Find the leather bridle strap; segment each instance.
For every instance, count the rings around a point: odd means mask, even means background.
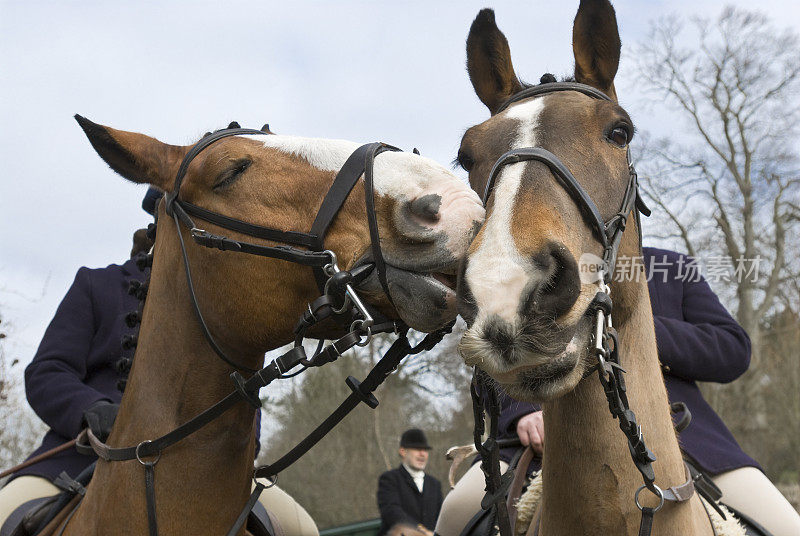
[[[232,367],[252,373],[255,369],[239,364],[228,358],[214,338],[203,317],[194,289],[189,261],[180,227],[180,222],[189,228],[192,239],[201,246],[262,256],[287,261],[312,267],[319,288],[323,295],[327,293],[326,282],[338,272],[335,255],[325,249],[324,238],[333,221],[362,174],[365,176],[365,201],[371,241],[371,250],[377,270],[378,278],[389,301],[391,301],[380,244],[374,200],[372,171],[375,156],[384,151],[400,151],[395,147],[378,142],[363,145],[354,151],[337,174],[320,207],[310,233],[278,230],[253,224],[210,211],[179,199],[180,188],[191,162],[203,149],[226,137],[241,135],[265,135],[261,130],[235,128],[218,131],[203,138],[190,149],[179,166],[172,192],[166,195],[166,212],[173,217],[179,237],[191,301],[202,332],[209,345],[218,357]],[[213,234],[196,227],[191,215],[229,230],[258,238],[291,245],[268,246],[240,241]],[[372,319],[361,300],[352,295],[352,301],[371,324]],[[336,310],[338,315],[348,312],[345,307],[347,300],[340,310]],[[353,288],[348,286],[347,291],[352,294]]]
[[[511,150],[502,155],[495,163],[490,173],[483,196],[483,202],[486,206],[497,176],[505,165],[526,161],[538,161],[544,163],[571,197],[600,240],[604,248],[608,247],[608,238],[604,221],[594,202],[563,163],[552,152],[540,147],[525,147]],[[627,203],[625,199],[623,203],[623,210]]]
[[[495,111],[495,115],[500,113],[512,104],[525,99],[555,92],[566,91],[576,91],[599,100],[614,101],[610,97],[600,90],[588,85],[576,82],[553,82],[551,83],[545,83],[528,87],[513,95],[508,99]]]
[[[486,510],[493,510],[498,528],[501,536],[512,536],[512,525],[506,501],[506,497],[513,478],[513,471],[508,471],[501,475],[500,468],[500,445],[497,439],[500,413],[500,405],[496,388],[494,382],[489,381],[487,374],[481,368],[475,367],[470,388],[472,401],[474,422],[473,439],[475,447],[481,457],[481,469],[484,475],[486,486],[486,492],[481,501],[481,509]],[[485,430],[484,410],[489,414],[489,432],[485,442],[483,438]],[[484,394],[487,399],[484,403]]]
[[[76,448],[80,453],[88,455],[94,454],[105,461],[109,462],[135,459],[144,467],[146,506],[150,536],[158,536],[158,527],[156,514],[155,477],[154,469],[160,458],[163,450],[192,434],[220,416],[242,400],[250,402],[253,397],[257,397],[258,390],[267,385],[298,364],[306,356],[302,347],[296,347],[275,359],[242,384],[240,388],[231,393],[218,403],[172,431],[154,440],[146,440],[135,446],[118,448],[111,447],[97,438],[90,429],[84,429],[77,439]],[[233,376],[239,374],[234,371]]]
[[[443,328],[425,336],[422,341],[413,347],[410,346],[407,336],[407,327],[403,330],[381,359],[375,365],[362,382],[350,375],[345,382],[352,392],[324,421],[305,438],[288,452],[274,463],[257,468],[254,476],[259,477],[273,478],[296,461],[315,445],[356,407],[363,402],[373,409],[377,407],[379,402],[373,393],[396,368],[405,357],[430,350],[438,344],[446,334],[452,330],[453,322]]]
[[[355,185],[363,174],[364,178],[366,212],[369,226],[371,242],[371,249],[380,282],[388,299],[392,301],[386,282],[385,265],[381,251],[375,209],[373,171],[375,157],[383,151],[401,151],[396,147],[378,142],[363,145],[354,151],[341,168],[320,207],[310,230],[310,234],[316,241],[311,247],[318,250],[324,250],[323,240],[330,226]]]
[[[394,304],[389,288],[386,273],[386,265],[382,253],[380,242],[374,196],[374,179],[373,175],[374,161],[375,157],[381,152],[389,150],[394,151],[400,150],[396,148],[382,144],[371,149],[367,154],[366,166],[364,174],[365,180],[365,196],[368,209],[367,213],[371,244],[371,250],[378,278],[386,296],[392,305]]]
[[[612,304],[609,287],[602,282],[601,289],[596,295],[590,307],[596,315],[593,350],[598,362],[596,371],[608,403],[608,407],[612,417],[618,420],[619,427],[626,437],[632,460],[643,479],[644,484],[635,491],[634,498],[635,504],[641,512],[639,536],[649,536],[652,530],[653,517],[663,506],[665,501],[676,502],[688,501],[695,492],[694,480],[688,466],[684,463],[686,479],[684,483],[663,489],[655,484],[655,473],[652,465],[657,459],[647,446],[640,426],[637,421],[634,411],[630,409],[624,377],[624,370],[620,364],[618,335],[611,322]],[[647,489],[659,499],[659,504],[655,507],[642,506],[638,498],[643,489]]]
[[[281,231],[248,223],[228,216],[224,216],[206,209],[181,200],[181,207],[190,215],[224,228],[257,238],[278,242],[287,243],[310,248],[316,247],[319,242],[318,236],[311,233],[306,233],[291,231]]]
[[[505,165],[528,161],[537,161],[546,165],[559,184],[570,196],[603,247],[604,272],[609,279],[613,276],[613,270],[620,241],[626,225],[628,215],[637,208],[647,215],[649,211],[638,196],[638,178],[635,170],[630,161],[630,153],[625,154],[628,160],[629,177],[619,210],[608,221],[604,221],[595,203],[567,167],[552,152],[540,147],[526,147],[511,150],[503,154],[495,163],[488,178],[483,197],[483,203],[486,205],[493,190],[497,177]],[[641,225],[638,230],[641,234]]]
[[[613,277],[618,248],[630,213],[635,210],[640,243],[641,245],[641,227],[639,220],[639,212],[649,216],[650,212],[646,205],[639,195],[637,174],[631,160],[629,147],[626,152],[629,178],[619,209],[608,221],[604,221],[598,209],[592,199],[570,171],[554,154],[541,147],[524,147],[510,150],[501,156],[495,163],[488,177],[483,196],[483,203],[486,205],[493,190],[497,177],[505,165],[532,160],[544,163],[571,197],[603,246],[604,272],[608,283]],[[568,91],[576,91],[595,99],[614,101],[601,91],[588,85],[574,82],[555,82],[542,84],[524,89],[507,100],[494,114],[500,113],[512,104],[522,100],[555,92]]]
[[[202,428],[226,412],[244,398],[241,391],[237,389],[209,408],[168,433],[156,439],[146,441],[135,446],[119,448],[111,447],[97,439],[91,431],[86,428],[78,437],[76,448],[80,453],[90,455],[94,454],[106,461],[122,461],[148,457],[157,456],[165,449],[185,438]],[[294,347],[277,358],[251,376],[244,384],[244,392],[249,393],[257,393],[259,389],[266,386],[299,363],[306,356],[302,347]]]

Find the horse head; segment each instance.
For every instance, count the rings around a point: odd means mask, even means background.
[[[409,327],[431,332],[454,320],[456,313],[454,284],[456,269],[485,214],[477,196],[452,173],[428,158],[410,153],[387,151],[375,156],[373,172],[374,207],[385,268],[387,296],[375,270],[359,284],[365,299],[390,318],[401,318]],[[308,232],[337,173],[359,144],[346,141],[283,136],[265,132],[229,136],[206,147],[191,160],[179,189],[180,200],[209,211],[251,224],[281,231]],[[224,252],[194,245],[188,228],[181,228],[190,265],[194,268],[195,294],[210,328],[228,348],[264,351],[291,340],[294,322],[320,293],[311,268],[282,260]],[[76,117],[96,151],[114,171],[133,182],[149,184],[165,192],[172,191],[181,164],[194,146],[168,145],[148,136],[107,127]],[[372,261],[371,235],[365,208],[365,190],[363,177],[347,196],[324,238],[324,248],[335,253],[340,269],[347,270]],[[170,281],[171,288],[185,289],[179,237],[175,226],[159,225],[154,256],[154,275],[157,269]],[[197,219],[209,233],[268,246],[282,245],[219,227],[201,215]],[[159,207],[159,220],[169,219],[163,201]]]
[[[485,195],[487,213],[486,222],[471,245],[459,276],[459,309],[469,326],[459,348],[467,364],[479,365],[517,399],[550,400],[574,388],[595,360],[589,347],[593,326],[590,310],[603,279],[582,277],[587,259],[602,259],[607,252],[604,243],[607,226],[623,229],[628,213],[618,216],[624,199],[635,200],[635,175],[629,167],[627,148],[634,132],[630,116],[617,104],[614,80],[620,57],[620,42],[613,8],[607,0],[583,0],[575,19],[573,32],[574,84],[558,84],[552,75],[545,75],[540,86],[524,86],[515,73],[507,40],[496,24],[492,10],[481,10],[471,27],[467,43],[468,70],[475,92],[491,113],[491,118],[466,130],[458,154],[458,163],[468,171],[472,188]],[[639,255],[636,226],[630,225],[622,236],[618,255]],[[627,289],[615,284],[615,320],[624,317]]]

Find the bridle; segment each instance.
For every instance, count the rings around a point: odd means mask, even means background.
[[[629,177],[619,210],[609,220],[604,221],[594,201],[570,171],[557,156],[541,147],[526,147],[513,149],[503,154],[495,163],[488,177],[483,196],[483,203],[486,205],[493,190],[496,178],[506,165],[527,161],[538,161],[546,164],[560,185],[570,196],[604,248],[602,257],[606,282],[609,283],[613,275],[617,252],[630,213],[636,208],[635,214],[641,246],[641,228],[639,214],[650,215],[650,211],[642,200],[638,188],[638,176],[632,162],[629,147],[626,151],[626,157]],[[576,91],[598,100],[614,101],[602,92],[590,86],[574,82],[552,82],[526,88],[505,101],[495,113],[500,113],[512,104],[522,100],[555,92]]]
[[[584,379],[597,371],[613,417],[619,420],[619,426],[626,436],[632,459],[642,476],[644,483],[634,494],[635,503],[642,514],[639,536],[649,535],[652,528],[653,516],[667,501],[678,502],[688,501],[696,488],[688,470],[686,483],[661,490],[656,484],[652,464],[657,459],[647,447],[634,413],[629,407],[623,374],[625,370],[620,366],[617,334],[611,322],[612,304],[609,285],[612,281],[618,250],[631,211],[635,214],[640,246],[642,241],[640,213],[649,216],[650,212],[640,196],[637,176],[628,148],[626,152],[628,179],[618,211],[608,220],[603,220],[600,212],[590,196],[562,161],[554,154],[541,147],[525,147],[513,149],[503,154],[494,164],[489,174],[483,196],[484,206],[488,203],[498,175],[506,165],[527,161],[537,161],[545,164],[560,185],[570,196],[603,248],[600,287],[589,308],[595,315],[594,346],[593,350],[598,362],[584,374]],[[505,496],[513,474],[499,475],[499,448],[496,440],[497,424],[500,409],[494,385],[483,372],[476,367],[473,383],[473,402],[476,419],[475,445],[482,457],[482,468],[486,479],[487,493],[482,504],[485,508],[494,507],[500,531],[503,536],[511,535],[511,526],[506,509]],[[550,82],[524,89],[504,102],[494,114],[500,113],[512,104],[522,100],[556,92],[575,91],[599,100],[613,101],[606,94],[591,86],[574,82]],[[481,442],[481,436],[485,427],[483,420],[484,403],[479,393],[486,393],[490,420],[490,433],[487,441]],[[659,498],[659,505],[652,508],[641,505],[639,495],[646,488]]]
[[[266,478],[274,483],[278,474],[302,456],[362,402],[374,409],[379,404],[373,393],[406,356],[432,349],[452,328],[452,323],[426,336],[413,348],[408,339],[409,328],[401,321],[391,321],[363,302],[354,288],[374,270],[388,300],[392,302],[386,277],[386,267],[380,246],[374,196],[374,159],[381,153],[400,149],[380,142],[362,145],[351,154],[337,174],[320,207],[309,232],[283,231],[246,222],[202,208],[180,199],[180,189],[190,164],[205,148],[224,138],[240,135],[269,135],[260,129],[228,128],[206,135],[189,150],[180,164],[172,191],[165,195],[165,210],[175,223],[183,258],[190,299],[206,340],[219,358],[235,369],[231,376],[235,390],[213,406],[163,436],[128,447],[113,448],[101,441],[88,428],[82,432],[76,445],[79,452],[96,455],[108,462],[136,459],[144,468],[149,535],[158,536],[154,477],[154,469],[164,449],[180,441],[211,422],[243,400],[258,410],[262,407],[258,391],[275,380],[290,378],[312,367],[318,367],[334,361],[353,346],[365,346],[375,333],[396,333],[398,337],[361,383],[351,375],[345,380],[352,392],[331,415],[295,447],[273,464],[255,468],[253,476],[255,487],[245,506],[227,534],[233,536],[241,529],[265,485],[255,479]],[[321,296],[310,303],[294,327],[295,341],[293,348],[258,370],[241,365],[227,357],[212,335],[204,319],[196,296],[181,226],[186,226],[193,241],[200,246],[272,258],[312,267]],[[325,237],[335,218],[363,173],[366,209],[371,243],[372,262],[347,271],[338,267],[336,255],[325,247]],[[321,339],[312,356],[307,356],[303,344],[309,329],[328,319],[347,327],[345,335],[325,346]],[[276,246],[260,245],[210,233],[196,226],[193,217],[247,236],[280,243]],[[239,370],[252,374],[246,380]]]
[[[331,250],[325,248],[325,238],[333,221],[362,174],[365,182],[365,202],[371,242],[371,252],[378,278],[386,296],[391,301],[379,239],[373,187],[373,167],[375,156],[386,151],[400,151],[395,147],[378,142],[363,145],[354,151],[337,174],[320,207],[309,232],[283,231],[249,223],[199,207],[179,198],[181,186],[190,164],[204,149],[223,138],[240,135],[266,135],[262,130],[231,128],[214,132],[200,140],[186,155],[180,165],[172,191],[166,195],[166,212],[173,218],[179,235],[191,300],[205,337],[216,354],[230,366],[250,372],[255,370],[232,362],[218,346],[205,323],[194,292],[187,254],[180,227],[181,223],[188,229],[194,242],[202,246],[278,259],[312,267],[320,292],[325,296],[341,298],[341,304],[331,299],[317,305],[316,310],[310,305],[311,316],[317,318],[323,307],[330,310],[330,314],[342,315],[351,310],[359,317],[352,320],[351,331],[363,333],[366,339],[358,343],[364,346],[372,333],[380,332],[373,326],[378,313],[369,310],[353,288],[352,283],[359,282],[372,271],[371,265],[363,265],[358,272],[344,272],[339,269],[336,256]],[[284,244],[277,246],[258,245],[212,234],[196,226],[192,216],[241,234]],[[346,350],[340,342],[339,352]]]

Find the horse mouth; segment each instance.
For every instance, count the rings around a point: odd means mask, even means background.
[[[516,399],[535,402],[543,402],[559,397],[574,387],[582,376],[583,366],[588,352],[589,330],[585,329],[588,325],[578,325],[572,330],[564,330],[568,333],[566,342],[562,342],[559,349],[527,346],[523,344],[515,345],[514,352],[501,352],[496,343],[481,335],[481,331],[470,328],[464,336],[459,347],[459,351],[467,365],[477,365],[485,371],[502,386],[503,390]]]
[[[429,271],[425,269],[418,271],[397,267],[387,262],[385,271],[388,290],[398,315],[410,328],[429,333],[445,326],[456,318],[456,274],[457,264],[435,267]],[[386,293],[378,280],[377,272],[373,271],[358,287],[373,296]]]
[[[523,394],[524,398],[532,398],[538,401],[547,400],[553,397],[559,386],[566,382],[571,374],[575,370],[578,360],[577,353],[565,353],[542,365],[519,367],[508,372],[496,375],[495,378],[503,387],[508,392],[514,391],[518,394]]]
[[[443,293],[447,299],[455,299],[456,289],[455,277],[441,272],[418,272],[396,268],[387,264],[387,282],[392,299],[396,301],[404,296],[410,299],[416,298],[410,293],[413,291],[422,292],[421,298],[425,298],[429,294]]]
[[[439,272],[433,272],[428,275],[446,287],[452,292],[456,292],[457,284],[457,277],[454,269],[451,273]]]

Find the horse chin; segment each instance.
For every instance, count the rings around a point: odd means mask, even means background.
[[[582,378],[590,355],[588,344],[590,338],[590,323],[582,320],[574,329],[571,339],[558,351],[546,354],[539,352],[520,349],[515,356],[517,365],[500,369],[495,365],[500,362],[499,355],[484,341],[471,340],[469,330],[462,340],[459,350],[468,365],[476,365],[485,370],[502,388],[511,397],[519,400],[533,402],[546,402],[560,397],[573,390]]]
[[[513,398],[524,401],[537,402],[547,402],[558,398],[573,390],[582,377],[582,367],[578,366],[581,361],[578,355],[561,355],[546,364],[533,367],[521,367],[502,375],[504,379],[497,378],[498,382],[507,393]]]
[[[423,332],[432,332],[445,326],[457,317],[456,304],[455,277],[442,272],[430,273],[417,272],[398,268],[386,264],[386,275],[388,288],[398,316],[412,329]],[[374,271],[359,287],[371,296],[379,296],[385,293]]]

